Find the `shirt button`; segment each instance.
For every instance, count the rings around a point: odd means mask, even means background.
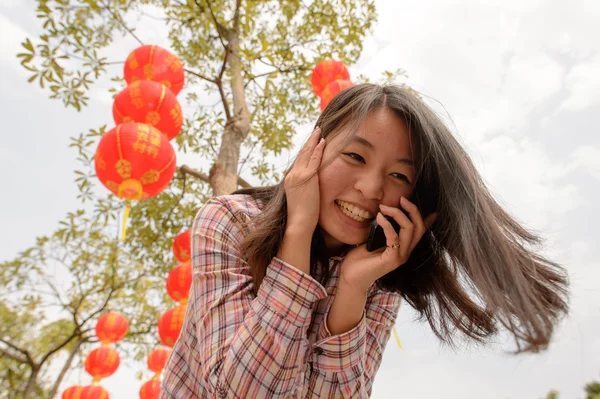
[[[323,354],[323,350],[319,347],[318,347],[314,349],[314,353],[317,355],[321,355]]]

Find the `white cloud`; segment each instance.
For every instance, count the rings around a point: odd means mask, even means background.
[[[600,109],[600,74],[597,73],[600,71],[600,56],[587,62],[577,65],[571,69],[566,79],[566,85],[569,92],[569,95],[561,105],[561,108],[570,111],[575,111],[594,106]]]

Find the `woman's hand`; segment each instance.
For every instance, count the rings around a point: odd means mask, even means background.
[[[320,200],[318,174],[318,169],[321,163],[325,143],[325,139],[319,140],[321,131],[318,127],[313,132],[296,159],[291,169],[284,178],[284,185],[287,201],[287,223],[286,230],[292,230],[299,233],[312,235],[317,225],[319,217],[319,206]]]
[[[377,221],[384,231],[386,238],[386,248],[376,252],[367,252],[365,243],[349,251],[341,264],[340,283],[351,289],[366,293],[372,284],[380,278],[405,263],[414,249],[425,233],[435,221],[437,214],[433,212],[424,221],[417,207],[403,196],[399,205],[408,212],[408,217],[399,209],[391,207],[380,205],[381,212],[377,214]],[[400,231],[397,235],[390,223],[385,219],[384,215],[391,216],[400,226]]]

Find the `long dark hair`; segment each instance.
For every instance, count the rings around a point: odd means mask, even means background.
[[[377,283],[382,289],[399,292],[430,326],[441,340],[451,343],[458,332],[480,342],[496,333],[500,325],[511,332],[515,340],[518,352],[544,350],[550,340],[555,324],[568,311],[567,298],[568,287],[566,272],[562,267],[533,251],[542,243],[538,236],[524,228],[495,201],[467,154],[438,116],[410,89],[392,85],[360,84],[344,91],[334,98],[316,122],[326,139],[350,124],[358,125],[368,113],[382,107],[392,110],[406,122],[413,138],[418,142],[420,156],[413,200],[424,217],[434,211],[439,213],[436,222],[413,251],[408,262],[380,279]],[[249,265],[256,289],[260,286],[268,265],[279,249],[286,226],[286,195],[281,183],[275,186],[244,189],[236,193],[251,195],[265,205],[263,212],[252,221],[252,227],[240,247]],[[318,227],[314,233],[311,251],[311,272],[324,285],[329,278],[328,253],[321,233]]]

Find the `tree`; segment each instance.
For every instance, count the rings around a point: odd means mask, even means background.
[[[7,293],[0,303],[0,361],[3,366],[0,373],[0,398],[25,398],[52,397],[56,394],[61,382],[80,352],[89,350],[92,344],[97,344],[94,329],[97,318],[106,311],[117,310],[126,316],[131,325],[128,337],[129,344],[121,347],[120,352],[131,353],[132,343],[153,345],[148,333],[155,331],[158,309],[164,301],[164,292],[157,291],[159,277],[151,274],[145,267],[132,261],[128,253],[119,248],[117,238],[105,235],[111,229],[102,220],[88,217],[83,209],[68,215],[59,228],[50,236],[38,238],[36,245],[19,254],[14,260],[0,263],[0,282]],[[62,363],[57,367],[51,367],[57,361]]]
[[[122,60],[109,60],[102,54],[120,35],[132,38],[132,48],[145,42],[133,27],[133,17],[145,17],[149,5],[161,11],[162,22],[168,26],[171,47],[185,65],[187,86],[196,88],[185,95],[186,109],[184,127],[175,144],[179,152],[197,154],[198,163],[208,160],[209,170],[179,164],[175,179],[166,191],[153,199],[139,202],[132,209],[127,241],[121,245],[115,240],[116,224],[124,203],[97,186],[92,163],[94,151],[106,125],[73,138],[71,146],[77,150],[81,168],[75,171],[80,200],[88,207],[69,216],[54,236],[38,238],[38,244],[3,265],[2,284],[13,289],[13,295],[1,300],[0,316],[15,319],[15,331],[3,331],[2,362],[7,362],[7,372],[0,376],[2,387],[13,387],[14,397],[53,397],[64,373],[47,385],[39,378],[58,353],[66,355],[60,370],[68,370],[83,347],[93,341],[88,328],[94,317],[107,308],[123,312],[139,326],[127,336],[135,356],[141,359],[147,352],[143,344],[157,342],[153,330],[163,296],[157,291],[149,299],[142,294],[156,285],[174,264],[170,254],[171,239],[183,228],[189,228],[194,214],[206,197],[229,193],[248,184],[240,175],[251,175],[263,184],[277,182],[281,176],[265,159],[291,147],[295,127],[316,119],[318,102],[310,88],[310,72],[318,60],[332,56],[351,65],[362,51],[362,40],[377,20],[373,0],[177,0],[37,0],[37,14],[45,30],[37,40],[27,39],[22,43],[25,52],[18,55],[24,67],[31,72],[30,80],[49,90],[50,97],[80,111],[88,104],[88,90],[98,80],[109,78],[116,84],[111,90],[116,93],[124,85],[120,77]],[[66,291],[60,291],[48,283],[47,261],[61,259],[70,285]],[[61,314],[51,319],[39,311],[53,301]],[[53,337],[52,342],[36,344],[37,338],[52,335],[59,330],[63,334],[62,341]],[[50,292],[32,294],[27,287],[36,287],[39,282],[45,283]],[[403,71],[384,74],[384,80],[393,81]],[[54,255],[46,246],[51,245],[65,257]]]
[[[586,399],[600,399],[600,382],[595,381],[588,384],[584,387],[586,394]]]

